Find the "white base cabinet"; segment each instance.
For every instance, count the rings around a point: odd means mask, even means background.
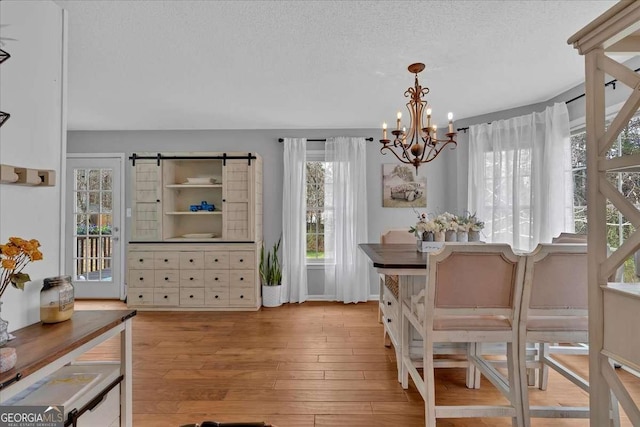
[[[128,295],[127,300],[128,306],[140,309],[152,309],[251,310],[257,310],[261,305],[258,271],[261,242],[257,243],[224,243],[216,244],[168,243],[129,243],[128,260]]]

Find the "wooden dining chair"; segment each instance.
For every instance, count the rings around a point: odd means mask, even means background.
[[[389,304],[398,304],[398,314],[397,318],[399,318],[399,305],[398,301],[399,295],[399,277],[396,275],[391,275],[379,274],[379,300],[378,321],[382,323],[382,305]],[[415,244],[417,238],[406,229],[388,229],[381,234],[380,239],[380,244]],[[388,338],[386,330],[383,327],[383,342],[386,347],[391,344]]]
[[[526,369],[531,367],[553,369],[584,391],[589,393],[589,384],[585,379],[555,358],[549,348],[550,344],[563,343],[588,343],[588,309],[587,248],[586,244],[539,244],[534,251],[526,257],[524,283],[520,314],[519,337],[519,369],[525,426],[530,426],[530,417],[555,418],[589,418],[589,407],[530,407],[526,379]],[[539,354],[534,360],[524,358],[526,342],[538,344]],[[619,425],[618,403],[614,399],[611,416],[611,425]],[[545,390],[547,386],[548,373],[540,369],[539,388]]]
[[[482,245],[446,245],[439,251],[430,253],[428,258],[425,303],[425,318],[422,323],[411,310],[410,301],[403,301],[402,308],[403,346],[402,385],[407,388],[409,375],[425,401],[425,422],[427,427],[435,427],[437,418],[480,417],[511,417],[513,425],[524,426],[518,367],[518,325],[524,269],[524,258],[514,254],[510,247],[504,244],[486,244]],[[437,343],[506,343],[506,354],[507,378],[500,374],[493,363],[471,350],[467,351],[467,358],[510,402],[506,405],[477,405],[435,406],[434,369],[441,366],[439,360],[434,360],[434,349]],[[415,359],[409,351],[410,330],[416,330],[422,339],[422,353]],[[422,373],[417,369],[423,367]]]

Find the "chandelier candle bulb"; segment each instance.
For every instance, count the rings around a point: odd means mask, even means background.
[[[453,117],[453,113],[451,112],[449,112],[448,115],[448,131],[449,133],[453,133],[453,120],[452,122]]]
[[[403,113],[399,112],[397,114],[397,130],[400,130],[401,126],[401,120],[402,114]]]
[[[387,123],[385,122],[383,122],[383,128],[382,126],[383,131],[382,136],[383,134],[382,139],[385,140],[387,139]]]
[[[433,138],[436,139],[437,137],[437,125],[434,124],[433,127]],[[436,140],[435,142],[434,140],[434,146],[435,144]]]
[[[430,127],[431,116],[432,110],[431,108],[427,108],[426,112],[427,116],[427,128]]]

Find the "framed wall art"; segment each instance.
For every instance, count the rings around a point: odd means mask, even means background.
[[[426,208],[427,204],[426,185],[426,176],[420,176],[416,174],[414,168],[411,166],[396,164],[382,164],[382,171],[383,197],[383,207],[403,207]]]

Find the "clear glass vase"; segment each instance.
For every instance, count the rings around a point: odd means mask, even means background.
[[[2,303],[0,300],[0,347],[4,346],[8,341],[9,337],[8,330],[8,326],[9,322],[3,319],[2,320],[1,313]]]

